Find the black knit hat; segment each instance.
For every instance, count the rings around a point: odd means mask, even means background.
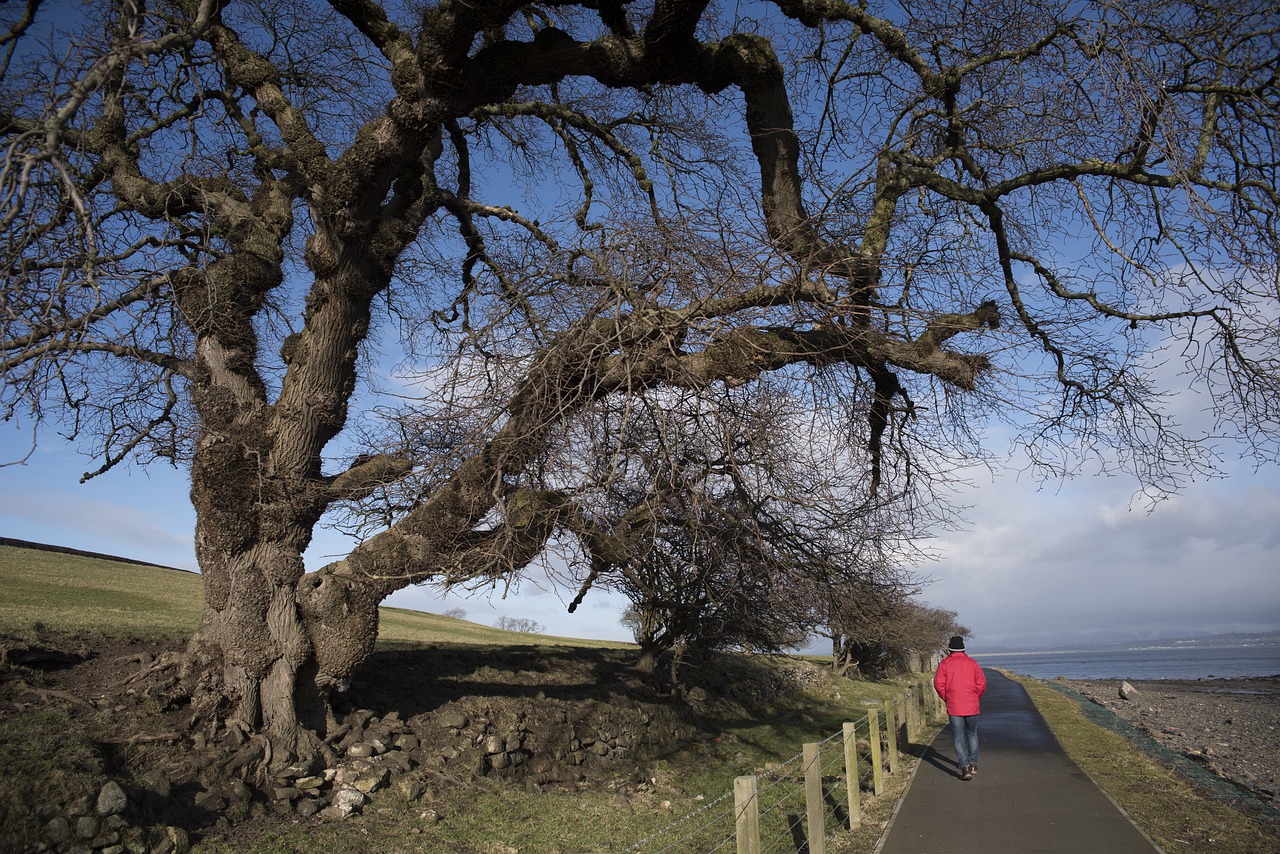
[[[962,636],[953,636],[950,640],[948,647],[948,651],[965,651],[965,644]]]

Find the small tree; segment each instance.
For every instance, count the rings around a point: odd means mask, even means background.
[[[775,653],[801,645],[814,624],[813,591],[830,587],[849,589],[874,575],[881,584],[897,583],[893,573],[873,570],[866,553],[896,551],[905,561],[914,534],[938,513],[914,491],[929,480],[919,477],[910,491],[871,494],[863,466],[851,464],[834,444],[832,426],[804,411],[803,404],[766,383],[749,389],[725,391],[713,409],[701,396],[644,396],[628,401],[626,410],[605,417],[598,431],[613,443],[592,485],[602,494],[592,505],[610,510],[598,522],[626,538],[625,558],[589,573],[582,591],[595,584],[622,592],[632,602],[625,617],[640,648],[639,669],[653,673],[661,657],[669,656],[673,682],[682,658],[728,647]]]
[[[828,602],[825,621],[817,631],[832,640],[832,668],[842,675],[855,673],[872,677],[918,669],[954,635],[969,636],[970,630],[956,622],[956,612],[922,604],[913,598],[914,591],[904,587],[867,586],[860,589],[840,591]]]
[[[545,632],[545,627],[534,619],[513,617],[504,615],[499,618],[496,624],[497,628],[508,631],[535,634],[539,634]]]
[[[443,616],[455,619],[461,620],[466,618],[467,612],[461,608],[453,608],[444,612]]]

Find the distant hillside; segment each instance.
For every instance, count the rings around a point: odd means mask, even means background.
[[[1057,651],[1114,651],[1153,648],[1186,647],[1236,647],[1244,645],[1280,646],[1280,630],[1270,632],[1205,634],[1157,637],[1105,642],[1079,642],[1065,641],[1034,646],[1000,646],[982,647],[981,654],[996,654]]]
[[[202,605],[202,579],[198,573],[115,556],[0,537],[0,632],[21,632],[37,625],[64,631],[90,630],[113,636],[186,636],[198,626]],[[449,643],[489,645],[625,648],[633,644],[515,632],[432,613],[386,606],[380,608],[378,645],[383,648],[405,645]]]
[[[150,566],[177,571],[190,573],[191,571],[124,557],[48,544],[39,543],[8,537],[0,537],[0,546],[7,546],[75,555],[142,566]]]

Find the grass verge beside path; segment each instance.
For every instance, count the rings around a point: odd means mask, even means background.
[[[1122,736],[1088,721],[1078,703],[1039,680],[1006,673],[1026,689],[1030,697],[1069,757],[1167,854],[1202,854],[1208,852],[1243,854],[1280,850],[1280,833],[1270,826],[1238,811],[1229,803],[1204,798],[1188,781],[1143,752]]]
[[[931,725],[923,735],[917,736],[922,745],[912,744],[911,755],[903,754],[902,770],[885,776],[885,791],[879,796],[866,798],[863,803],[860,824],[852,830],[841,830],[827,840],[827,854],[874,854],[899,804],[906,793],[924,747],[932,742],[941,726]]]

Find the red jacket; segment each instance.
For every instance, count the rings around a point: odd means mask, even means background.
[[[986,679],[980,665],[964,652],[954,651],[942,660],[937,669],[934,679],[934,687],[939,696],[945,701],[948,715],[957,716],[970,716],[979,714],[980,708],[979,699],[986,689]]]

